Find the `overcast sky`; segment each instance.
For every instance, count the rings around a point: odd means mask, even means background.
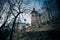
[[[27,5],[25,5],[23,4],[22,9],[23,7],[29,8],[29,9],[33,9],[33,6],[36,9],[36,11],[39,11],[41,14],[43,12],[46,14],[47,11],[46,11],[46,8],[45,8],[46,2],[47,0],[24,0]],[[52,14],[55,15],[57,14],[56,1],[55,0],[50,0],[49,4],[51,10],[52,10]],[[29,14],[22,14],[26,16],[24,18],[28,18],[28,21],[27,22],[31,20],[29,20],[30,17],[29,17]],[[30,13],[31,11],[29,12],[29,11],[27,13]],[[12,3],[15,3],[11,1]],[[30,6],[28,7],[28,5]],[[30,8],[29,7],[30,7]],[[45,11],[45,12],[44,11]]]

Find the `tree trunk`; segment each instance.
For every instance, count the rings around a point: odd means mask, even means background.
[[[17,18],[20,13],[21,13],[23,12],[19,12],[15,17],[12,28],[10,36],[10,39],[8,40],[12,40],[13,32],[13,28],[15,27],[15,23]]]

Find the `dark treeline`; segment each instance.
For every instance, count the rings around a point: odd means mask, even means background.
[[[56,27],[55,26],[57,27],[55,28],[60,30],[60,4],[59,6],[60,2],[59,0],[55,0],[57,1],[57,10],[58,8],[57,17],[56,15],[54,22],[53,20],[54,24],[57,24],[52,26]]]

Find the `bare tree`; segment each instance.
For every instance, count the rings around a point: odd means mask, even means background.
[[[24,4],[24,1],[23,0],[9,0],[7,2],[9,6],[8,7],[10,8],[8,9],[9,10],[8,12],[5,12],[7,8],[5,10],[4,7],[3,8],[4,10],[2,11],[1,18],[3,14],[6,14],[6,18],[4,20],[3,24],[1,25],[1,27],[0,27],[0,32],[4,28],[7,27],[7,29],[10,29],[11,31],[10,31],[10,37],[9,40],[12,40],[12,37],[13,37],[13,32],[14,32],[14,29],[16,24],[16,21],[19,21],[17,19],[20,14],[26,11],[26,10],[29,10],[29,9],[25,9],[25,7],[22,9],[22,11],[21,11],[21,6],[22,6],[22,4]],[[13,16],[13,18],[10,17]],[[16,12],[15,14],[14,12]],[[12,19],[10,20],[10,18]],[[12,28],[10,28],[12,26]],[[17,27],[18,25],[16,26]],[[13,1],[11,2],[11,1]],[[18,8],[16,9],[16,8]],[[13,24],[11,25],[11,24]],[[13,3],[12,2],[13,2]],[[7,6],[6,6],[7,7]],[[5,12],[5,13],[4,13]],[[9,21],[10,21],[10,22]],[[9,22],[9,23],[8,22]]]
[[[15,23],[19,15],[25,11],[28,9],[23,9],[23,11],[21,13],[21,5],[25,2],[22,0],[13,0],[15,1],[12,0],[13,2],[16,1],[16,3],[11,3],[11,1],[9,0],[8,1],[10,5],[10,10],[14,17],[14,19],[11,31],[10,38],[9,40],[12,40],[13,33],[15,25]],[[18,10],[14,9],[15,6]],[[14,10],[16,13],[13,13]]]

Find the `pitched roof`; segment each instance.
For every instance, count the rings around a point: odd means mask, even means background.
[[[35,11],[35,9],[34,7],[31,13],[32,15],[32,13],[36,13],[37,14],[39,12]]]
[[[31,13],[31,14],[35,14],[37,16],[41,16],[41,14],[36,11],[34,7]]]

